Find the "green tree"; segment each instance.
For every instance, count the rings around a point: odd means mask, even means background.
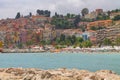
[[[74,45],[77,47],[79,47],[82,42],[83,42],[83,38],[79,37],[76,37],[76,39]]]
[[[15,18],[16,19],[20,18],[21,17],[20,12],[18,12]]]
[[[87,48],[92,46],[92,44],[90,40],[89,40],[82,42],[82,47],[83,47]]]
[[[89,29],[94,30],[96,30],[105,29],[105,27],[98,26],[98,27],[93,26]]]
[[[82,43],[84,41],[83,38],[79,37],[78,38],[77,36],[76,41]]]
[[[26,42],[27,47],[28,46],[33,45],[33,41],[31,40],[30,40]]]
[[[65,44],[68,46],[72,45],[71,40],[67,38],[65,41]]]
[[[42,45],[42,46],[46,45],[46,43],[43,39],[41,42],[40,40],[40,45]]]
[[[52,41],[49,40],[45,41],[46,46],[47,45],[50,45],[52,43],[50,42]]]
[[[115,16],[113,20],[115,21],[120,20],[120,15],[116,15],[118,16]]]
[[[89,13],[89,12],[88,8],[84,8],[84,10],[83,8],[81,12],[82,16],[84,16]]]
[[[60,41],[60,45],[66,45],[65,41]]]
[[[44,15],[44,11],[42,10],[37,9],[39,10],[36,11],[38,15]]]
[[[117,46],[120,46],[120,38],[116,38],[115,43]]]
[[[106,38],[105,38],[103,42],[103,44],[107,46],[111,45],[111,43],[112,43],[110,39]]]
[[[71,14],[69,13],[67,13],[67,18],[71,18]]]
[[[99,14],[96,19],[97,20],[107,20],[111,18],[107,15],[105,14]]]
[[[71,38],[71,43],[74,44],[76,40],[76,36],[74,34]]]
[[[30,18],[32,15],[31,11],[29,14]]]
[[[79,27],[78,26],[78,22],[79,23],[81,19],[80,20],[80,15],[78,15],[75,17],[74,24],[75,28]]]
[[[51,12],[47,10],[46,11],[45,9],[44,14],[46,17],[50,17]]]
[[[65,41],[65,35],[62,34],[60,37],[60,41]]]
[[[23,44],[21,43],[19,43],[18,46],[19,49],[22,49],[23,48]]]
[[[97,30],[97,28],[93,26],[89,28],[92,30]]]
[[[74,28],[74,24],[66,19],[65,19],[54,17],[51,22],[51,24],[55,25],[55,28],[58,29],[67,29]]]
[[[81,49],[83,47],[82,43],[80,43],[79,46]]]
[[[56,38],[55,41],[55,42],[57,45],[60,44],[60,38]]]

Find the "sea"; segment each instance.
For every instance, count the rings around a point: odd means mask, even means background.
[[[14,53],[0,54],[0,68],[30,68],[47,69],[52,69],[65,68],[72,69],[77,68],[77,69],[93,71],[94,72],[100,70],[111,70],[117,73],[118,74],[120,74],[120,54],[96,54],[98,53],[91,54],[87,53],[89,54],[79,53],[55,53],[46,52],[42,53]]]

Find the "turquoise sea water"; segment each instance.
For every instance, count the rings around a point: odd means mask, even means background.
[[[41,53],[29,53],[21,54],[17,54],[13,53],[15,54],[0,54],[0,68],[6,68],[15,67],[32,68],[49,69],[66,68],[71,68],[69,69],[73,68],[82,69],[93,71],[99,70],[103,69],[112,70],[119,74],[120,74],[120,54],[67,54],[63,53],[59,54]]]

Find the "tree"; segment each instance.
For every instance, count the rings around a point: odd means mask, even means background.
[[[51,12],[47,10],[43,11],[45,10],[39,10],[39,9],[36,11],[38,15],[42,15],[48,17],[50,17]]]
[[[77,29],[78,24],[80,21],[80,15],[78,15],[75,17],[74,24]]]
[[[108,15],[104,14],[99,14],[96,19],[97,20],[108,20],[110,17]]]
[[[71,41],[68,37],[65,41],[65,44],[68,46],[72,45]]]
[[[103,44],[107,46],[111,45],[112,42],[109,40],[111,39],[105,38],[103,42]]]
[[[46,17],[50,17],[51,12],[47,10],[46,11],[45,9],[44,14]]]
[[[89,13],[89,12],[88,8],[84,8],[84,10],[83,8],[81,12],[82,16],[84,16]]]
[[[120,9],[114,9],[116,10],[112,10],[111,12],[120,12]]]
[[[79,37],[76,37],[76,39],[74,43],[74,44],[77,48],[78,45],[78,48],[83,41],[83,38]]]
[[[115,43],[117,46],[120,46],[120,38],[116,38]]]
[[[47,40],[46,42],[45,40],[46,45],[50,45],[51,44],[51,40]]]
[[[75,18],[75,14],[71,14],[71,18]]]
[[[62,34],[60,37],[60,41],[65,41],[65,35]]]
[[[79,45],[80,49],[81,48],[83,47],[81,42]]]
[[[41,42],[40,40],[40,45],[42,45],[42,46],[46,45],[46,43],[43,39]]]
[[[21,17],[20,12],[18,12],[15,18],[16,19],[20,18]]]
[[[32,15],[31,11],[29,14],[30,18]]]
[[[112,11],[108,11],[107,13],[109,17],[111,13],[111,12]]]
[[[73,35],[71,38],[71,43],[74,44],[76,40],[76,36]]]
[[[82,43],[84,41],[83,38],[79,37],[78,38],[77,36],[76,41]]]
[[[21,49],[23,48],[23,44],[21,42],[19,45],[18,43],[18,48]]]
[[[29,46],[33,44],[33,42],[34,41],[30,40],[26,42],[26,45]]]
[[[48,13],[47,17],[50,17],[51,16],[51,12],[49,10]]]
[[[116,15],[118,16],[115,16],[113,20],[118,21],[116,20],[120,20],[120,15]]]
[[[70,13],[67,13],[67,18],[71,18],[71,17]]]
[[[73,23],[74,22],[71,22],[66,19],[55,17],[54,17],[51,22],[52,25],[55,25],[55,28],[58,29],[67,29],[74,28],[75,27]]]
[[[82,42],[82,47],[83,47],[87,48],[92,46],[92,44],[90,40],[89,40]]]
[[[38,15],[44,15],[44,11],[42,10],[37,9],[39,10],[36,11]]]
[[[60,42],[60,38],[56,38],[55,43],[58,45]]]
[[[40,14],[40,10],[39,9],[36,11],[39,16]]]
[[[54,16],[58,18],[59,16],[57,13],[56,11]]]

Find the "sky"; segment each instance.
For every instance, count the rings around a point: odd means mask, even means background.
[[[80,14],[80,13],[83,8],[87,8],[91,11],[92,11],[98,8],[100,9],[101,8],[105,10],[103,11],[115,9],[118,8],[120,8],[120,0],[0,0],[0,19],[10,18],[14,18],[16,16],[17,12],[19,12],[24,15],[26,15],[30,13],[28,12],[32,12],[32,14],[36,15],[36,11],[37,9],[44,10],[50,10],[53,15],[56,11],[57,12],[60,14],[68,14],[66,13]]]

